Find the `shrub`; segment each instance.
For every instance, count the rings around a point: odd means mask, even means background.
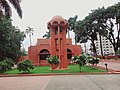
[[[12,69],[13,66],[14,68],[14,64],[15,64],[13,60],[10,58],[6,58],[5,61],[7,64],[7,68],[8,70]]]
[[[10,58],[5,58],[4,60],[0,62],[0,73],[4,73],[8,70],[12,69],[12,68],[14,65],[14,63],[12,59]]]
[[[26,73],[26,72],[30,72],[31,68],[33,71],[34,67],[32,63],[29,59],[26,60],[24,60],[17,64],[17,69],[20,71],[22,71]]]
[[[51,69],[53,70],[57,68],[59,63],[60,63],[60,61],[58,57],[58,56],[55,55],[50,58],[46,58],[47,62],[51,65]]]
[[[95,57],[89,56],[88,59],[88,63],[92,64],[92,66],[97,65],[99,63],[100,59]]]
[[[58,56],[55,55],[50,58],[46,58],[47,62],[50,64],[59,64],[60,63],[60,59],[59,61]]]
[[[78,64],[81,66],[82,66],[86,65],[87,57],[86,55],[82,54],[83,55],[79,56]]]
[[[78,63],[78,58],[79,58],[76,54],[75,56],[71,58],[72,62],[74,63]]]
[[[7,70],[7,63],[5,61],[1,61],[0,64],[0,73],[2,73],[2,74],[6,72]]]
[[[78,64],[80,69],[80,73],[82,70],[82,68],[85,64],[86,66],[87,56],[83,54],[80,56],[76,56],[76,54],[73,58],[72,56],[72,62]]]

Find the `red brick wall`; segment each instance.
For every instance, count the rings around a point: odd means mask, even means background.
[[[50,65],[45,61],[47,60],[39,60],[39,52],[44,49],[48,50],[51,54],[51,52],[50,45],[41,45],[39,46],[33,46],[29,47],[28,52],[30,60],[35,64],[33,65],[38,65],[36,66],[43,65],[41,66]],[[71,50],[72,52],[72,56],[77,55],[83,54],[82,53],[82,49],[80,45],[66,45],[66,48]],[[63,50],[63,52],[64,52],[64,51]]]
[[[82,49],[80,45],[73,45],[73,55],[78,55],[82,54]]]

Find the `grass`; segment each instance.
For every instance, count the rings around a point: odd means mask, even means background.
[[[30,72],[30,74],[45,74],[58,73],[79,73],[80,72],[79,67],[78,65],[69,65],[68,68],[70,69],[64,70],[53,70],[55,71],[49,70],[51,68],[49,66],[45,66],[35,67],[33,71],[32,69]],[[105,70],[101,70],[93,67],[85,66],[83,67],[82,68],[82,72],[105,72]],[[20,74],[23,72],[20,72],[16,69],[8,71],[7,70],[6,74]]]

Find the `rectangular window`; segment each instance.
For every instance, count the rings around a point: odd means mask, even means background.
[[[108,41],[105,42],[108,43]]]
[[[109,47],[112,48],[112,46]]]

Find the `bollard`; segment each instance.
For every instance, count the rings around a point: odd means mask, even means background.
[[[107,69],[108,64],[106,63],[105,62],[106,72],[108,72],[108,67]]]

